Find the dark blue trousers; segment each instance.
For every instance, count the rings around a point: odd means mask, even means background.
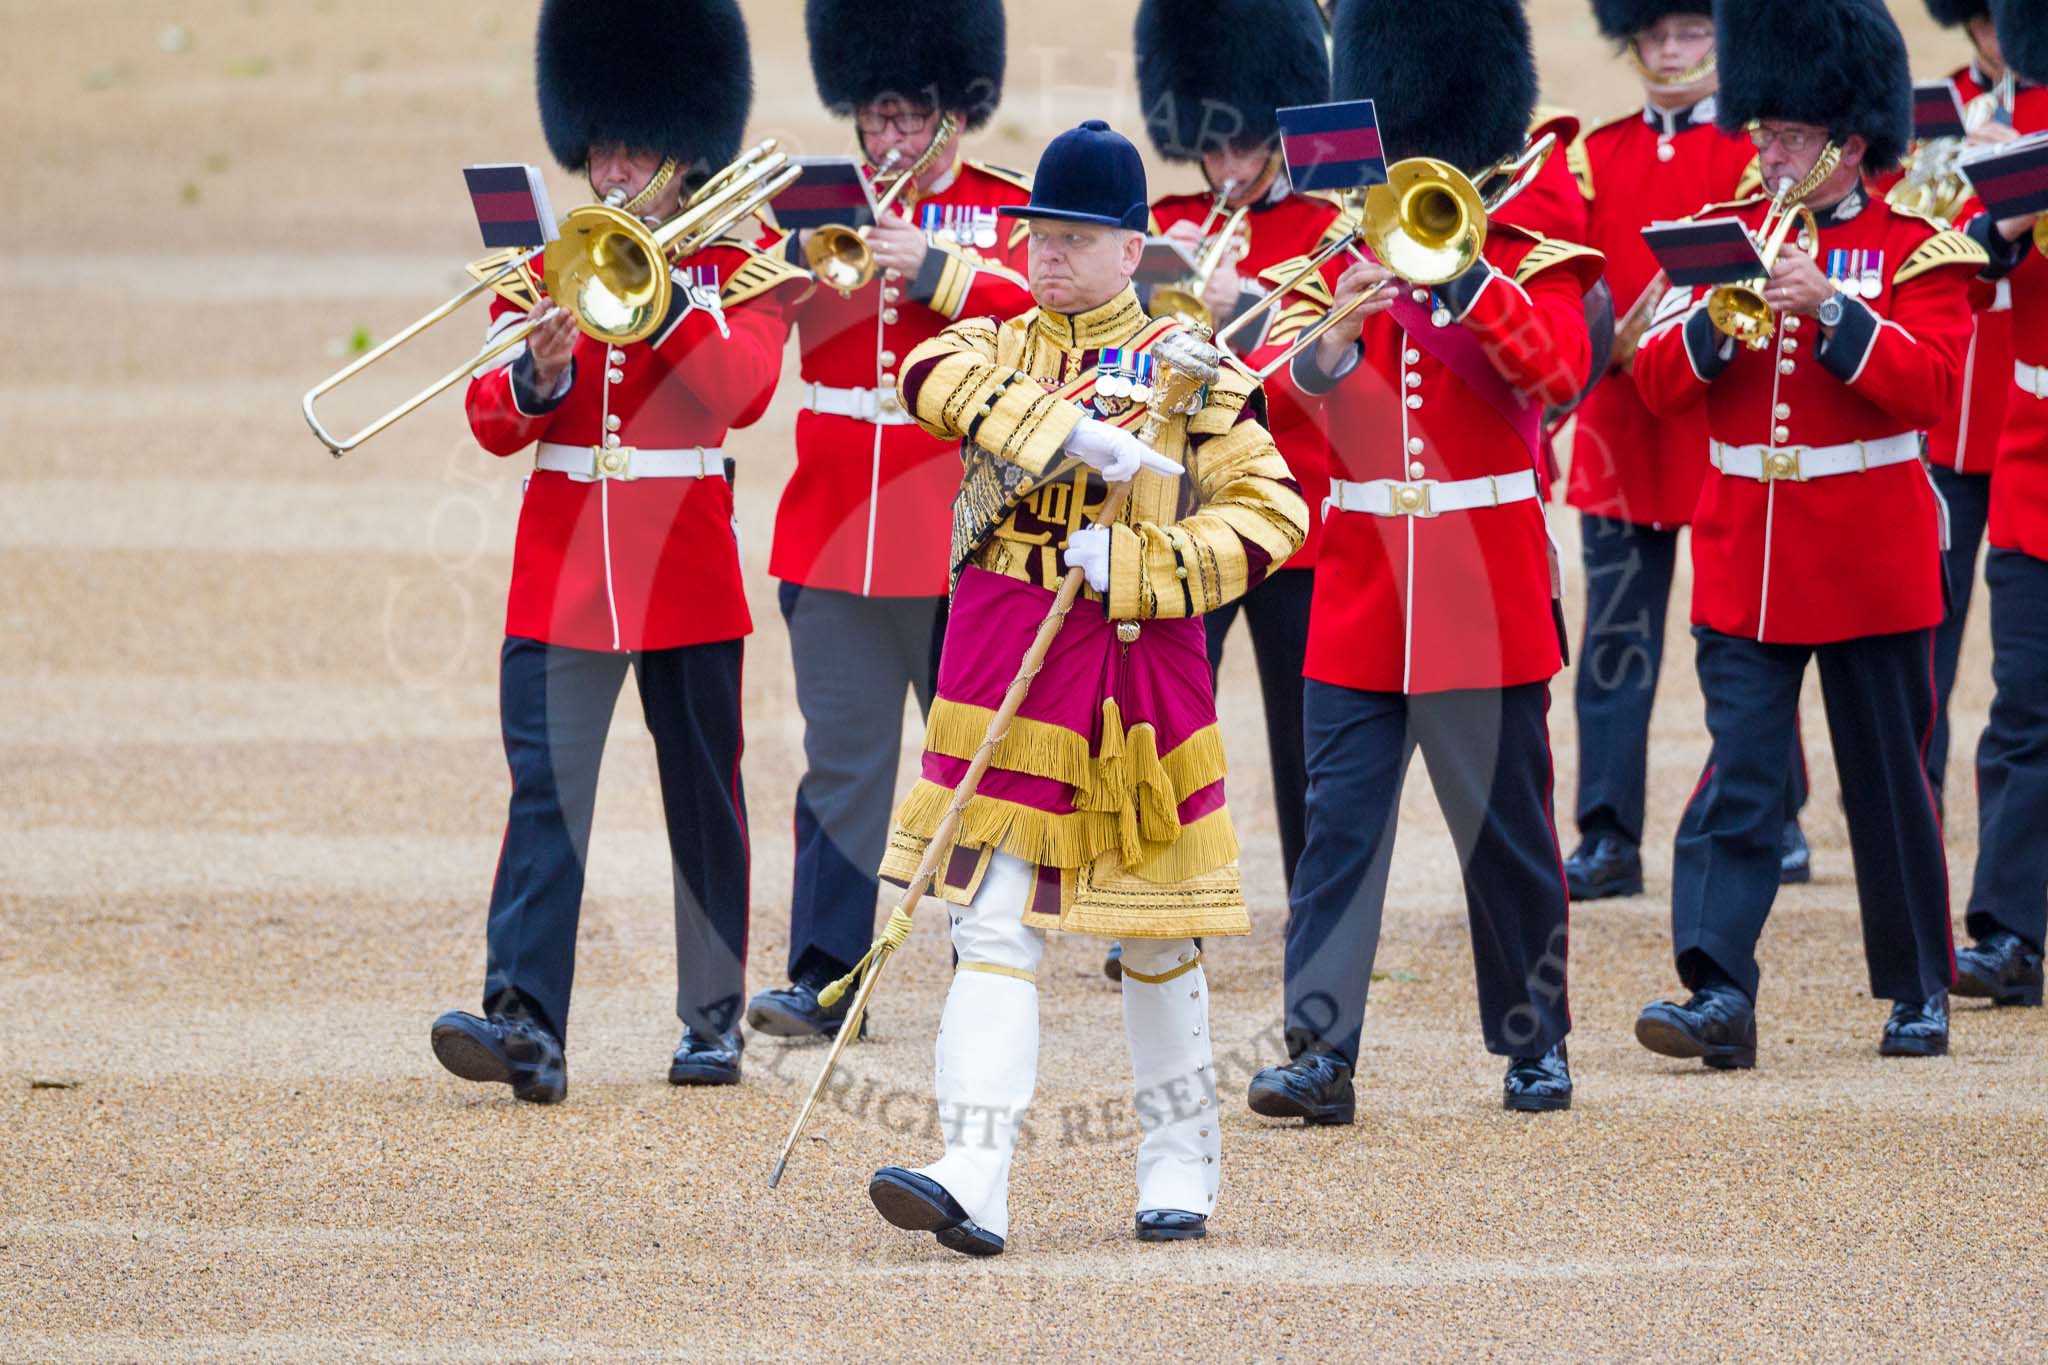
[[[805,772],[799,783],[795,808],[795,853],[788,971],[792,980],[807,973],[840,976],[867,951],[874,936],[880,866],[894,802],[906,691],[929,713],[947,618],[947,598],[880,598],[781,583],[780,604],[791,642],[797,704],[804,720]]]
[[[1580,744],[1575,819],[1582,836],[1611,831],[1638,845],[1643,841],[1649,735],[1654,698],[1661,670],[1668,607],[1674,579],[1679,528],[1657,528],[1610,518],[1582,515],[1582,557],[1585,575],[1586,617],[1574,681],[1574,707]],[[1796,734],[1786,776],[1787,818],[1796,818],[1808,799],[1807,776],[1803,748]]]
[[[1987,558],[1986,579],[1990,600],[1995,694],[1988,723],[1977,749],[1976,766],[1980,816],[1979,850],[1966,920],[1967,931],[1978,940],[1997,930],[2012,932],[2040,951],[2048,934],[2048,561],[1994,547]]]
[[[1546,685],[1537,682],[1501,690],[1466,690],[1413,695],[1355,690],[1308,680],[1305,685],[1308,786],[1308,839],[1292,890],[1285,956],[1286,1018],[1290,1055],[1327,1049],[1355,1065],[1383,912],[1402,787],[1411,757],[1420,747],[1460,860],[1477,975],[1480,1022],[1487,1050],[1506,1057],[1544,1054],[1569,1032],[1567,898],[1553,816]]]
[[[1281,571],[1273,574],[1244,597],[1204,616],[1212,676],[1220,667],[1227,633],[1241,613],[1246,622],[1257,666],[1264,705],[1273,794],[1286,883],[1290,891],[1306,838],[1306,767],[1303,722],[1303,674],[1314,582],[1312,571]]]
[[[1988,520],[1991,481],[1988,475],[1963,474],[1939,466],[1931,468],[1932,479],[1947,506],[1950,540],[1945,563],[1950,608],[1934,636],[1936,718],[1927,753],[1927,773],[1934,790],[1938,811],[1942,808],[1947,764],[1951,742],[1948,711],[1977,573],[1977,562]]]
[[[1755,998],[1761,974],[1754,953],[1778,890],[1784,756],[1793,739],[1800,681],[1810,658],[1818,668],[1848,826],[1872,990],[1878,998],[1917,1002],[1951,986],[1953,974],[1947,875],[1940,830],[1924,768],[1924,748],[1933,713],[1931,629],[1816,645],[1767,644],[1726,635],[1695,627],[1698,671],[1712,746],[1707,768],[1680,824],[1675,851],[1672,919],[1678,971],[1688,988],[1701,986],[1710,964]]]
[[[578,650],[515,637],[505,640],[501,657],[501,720],[513,785],[508,822],[491,898],[484,1005],[486,1013],[524,1013],[565,1038],[595,793],[608,730],[624,676],[631,669],[654,744],[671,855],[678,970],[677,1014],[693,1031],[715,1035],[731,1028],[741,1008],[748,929],[749,850],[740,766],[742,641],[737,640],[632,654]]]

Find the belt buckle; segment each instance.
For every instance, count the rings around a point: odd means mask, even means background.
[[[630,470],[633,447],[622,446],[614,448],[607,448],[601,445],[593,445],[591,449],[592,457],[591,480],[596,481],[611,480],[625,482],[634,480]]]
[[[1792,481],[1797,482],[1804,481],[1801,465],[1799,448],[1767,450],[1762,457],[1761,468],[1764,482]]]
[[[1430,490],[1434,481],[1428,480],[1410,482],[1395,482],[1389,487],[1392,509],[1396,515],[1429,519],[1436,515],[1431,506]]]
[[[899,398],[893,388],[870,390],[874,395],[874,406],[878,421],[884,419],[892,419],[901,415],[903,411]]]

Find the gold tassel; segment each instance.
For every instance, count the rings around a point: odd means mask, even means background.
[[[1080,788],[1089,782],[1093,764],[1088,751],[1088,737],[1049,723],[1021,717],[1013,718],[991,761],[994,768],[1054,779]],[[933,701],[924,739],[925,750],[970,761],[983,743],[995,711],[942,698]]]
[[[1178,837],[1169,845],[1156,851],[1143,863],[1125,863],[1126,869],[1134,876],[1156,884],[1179,883],[1214,871],[1235,861],[1241,849],[1226,807],[1181,826]]]

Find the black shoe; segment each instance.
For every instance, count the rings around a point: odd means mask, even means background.
[[[494,1014],[485,1019],[462,1011],[449,1011],[436,1020],[429,1036],[436,1059],[452,1074],[469,1081],[510,1084],[515,1099],[546,1105],[559,1102],[566,1096],[566,1063],[561,1043],[541,1025],[521,1017]]]
[[[1264,1068],[1253,1077],[1248,1090],[1248,1105],[1254,1113],[1267,1117],[1300,1118],[1310,1125],[1348,1125],[1354,1121],[1355,1103],[1351,1066],[1328,1052],[1310,1051],[1282,1066]]]
[[[1949,1039],[1948,993],[1942,992],[1924,1002],[1896,1002],[1884,1028],[1879,1051],[1882,1056],[1934,1057],[1947,1055]]]
[[[2012,1005],[2037,1007],[2043,1004],[2043,955],[2009,932],[1997,931],[1955,954],[1957,977],[1953,994],[1970,998],[1988,998],[2000,1006]]]
[[[1780,858],[1780,885],[1806,884],[1812,880],[1810,849],[1797,820],[1785,821],[1781,831]]]
[[[806,973],[788,987],[761,991],[750,1001],[746,1016],[747,1025],[763,1035],[788,1038],[813,1037],[836,1037],[849,1009],[857,987],[850,987],[834,1006],[828,1009],[819,1003],[819,993],[836,978]],[[867,1021],[864,1015],[858,1037],[866,1037]]]
[[[1120,982],[1122,978],[1122,969],[1121,965],[1122,949],[1120,941],[1112,943],[1105,956],[1103,967],[1104,974],[1111,982]]]
[[[1163,1209],[1141,1211],[1136,1214],[1135,1233],[1137,1240],[1151,1242],[1201,1239],[1206,1237],[1206,1215],[1183,1210]]]
[[[892,1225],[910,1230],[932,1232],[941,1245],[966,1255],[987,1257],[1002,1253],[1006,1240],[975,1225],[955,1198],[932,1178],[901,1167],[886,1166],[875,1171],[868,1188],[871,1200],[881,1215]]]
[[[1642,894],[1644,888],[1640,852],[1636,844],[1616,832],[1600,831],[1584,837],[1564,865],[1568,894],[1571,901],[1585,901]]]
[[[1513,1058],[1508,1067],[1504,1082],[1503,1108],[1517,1112],[1544,1112],[1568,1110],[1571,1104],[1573,1085],[1569,1069],[1566,1045],[1562,1041],[1542,1056]]]
[[[737,1028],[717,1037],[701,1035],[686,1026],[668,1072],[669,1084],[679,1086],[737,1085],[740,1081],[743,1040]]]
[[[1640,1013],[1635,1026],[1636,1039],[1650,1051],[1670,1057],[1701,1059],[1710,1069],[1753,1069],[1756,1056],[1756,1029],[1754,1005],[1735,986],[1716,984],[1701,988],[1683,1005],[1663,1001],[1653,1002]]]

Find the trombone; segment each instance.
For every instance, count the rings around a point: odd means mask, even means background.
[[[1470,178],[1449,163],[1425,157],[1406,158],[1388,166],[1386,183],[1365,188],[1357,207],[1358,220],[1348,233],[1319,250],[1296,273],[1225,327],[1215,340],[1222,347],[1254,321],[1277,309],[1285,296],[1342,252],[1362,263],[1378,262],[1411,285],[1434,286],[1458,277],[1477,262],[1485,244],[1489,219],[1532,184],[1559,145],[1555,133],[1548,133]],[[1341,307],[1330,309],[1273,361],[1249,373],[1263,383],[1374,295],[1369,292]],[[1373,252],[1370,257],[1360,250],[1361,242]]]
[[[1761,252],[1764,276],[1716,287],[1707,297],[1708,318],[1719,331],[1754,351],[1767,347],[1776,329],[1775,313],[1764,300],[1762,286],[1777,262],[1795,225],[1804,226],[1812,241],[1819,242],[1819,227],[1813,211],[1802,202],[1832,175],[1840,162],[1840,149],[1830,141],[1807,176],[1796,184],[1787,180],[1773,200],[1758,231],[1764,242]]]
[[[876,264],[864,230],[838,225],[829,225],[813,230],[805,244],[806,263],[818,279],[846,296],[870,283],[876,272]],[[928,148],[898,176],[875,206],[874,216],[878,223],[900,197],[906,210],[915,203],[914,188],[919,177],[934,163],[957,132],[957,120],[951,112],[945,113]],[[900,154],[894,148],[877,172],[877,178],[888,174]]]
[[[765,204],[801,175],[770,139],[750,149],[696,190],[676,215],[652,230],[620,207],[625,196],[615,191],[604,203],[579,206],[564,216],[557,241],[517,257],[448,300],[307,392],[301,405],[310,429],[337,459],[522,343],[538,324],[525,321],[421,391],[344,439],[333,436],[315,413],[317,401],[546,254],[541,278],[546,295],[574,314],[580,329],[595,340],[613,346],[632,344],[652,335],[667,314],[673,294],[669,263],[701,250]]]
[[[1209,282],[1234,246],[1239,244],[1251,207],[1248,203],[1231,212],[1220,229],[1211,234],[1211,228],[1238,187],[1238,182],[1230,181],[1217,193],[1215,202],[1201,226],[1201,247],[1191,274],[1177,283],[1154,289],[1148,311],[1154,316],[1172,316],[1191,327],[1213,330],[1215,319],[1203,296]]]

